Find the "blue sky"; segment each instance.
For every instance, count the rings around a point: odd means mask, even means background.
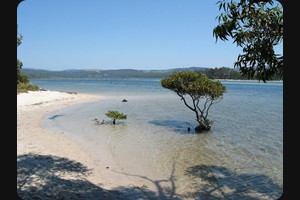
[[[23,37],[22,43],[17,49],[17,56],[23,63],[23,68],[31,68],[53,70],[78,69],[167,69],[181,67],[185,68],[194,66],[203,67],[232,67],[242,49],[230,41],[224,42],[220,40],[216,43],[213,34],[213,29],[218,23],[215,17],[220,14],[215,0],[25,0],[18,5],[17,12],[18,31]]]

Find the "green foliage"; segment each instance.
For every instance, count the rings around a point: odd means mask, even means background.
[[[39,87],[35,85],[30,84],[29,78],[27,74],[22,73],[21,71],[23,64],[18,58],[17,61],[17,94],[24,92],[32,91],[36,91],[39,90]],[[22,40],[23,36],[17,33],[17,48],[22,42]]]
[[[127,115],[124,114],[117,111],[110,111],[112,110],[108,111],[109,112],[105,113],[105,115],[113,120],[113,124],[115,124],[116,120],[121,120],[125,119],[123,120],[127,119]]]
[[[218,81],[213,81],[208,78],[205,74],[198,72],[193,72],[183,71],[181,72],[174,72],[168,77],[161,80],[161,83],[162,87],[172,90],[180,96],[188,95],[196,97],[205,96],[209,96],[215,99],[221,97],[225,91],[225,86],[224,86]]]
[[[133,184],[131,184],[131,187],[134,189],[142,190],[143,191],[147,189],[149,187],[145,184],[144,184],[141,186],[137,186]]]
[[[39,87],[35,85],[31,84],[28,82],[19,82],[21,83],[17,84],[17,94],[26,92],[31,91],[38,91],[39,89]]]
[[[20,83],[29,83],[29,80],[28,75],[22,73],[21,71],[23,64],[18,58],[17,60],[17,86]],[[17,46],[19,46],[22,42],[22,37],[23,39],[22,35],[18,34],[17,35]],[[24,85],[23,85],[19,87],[24,87]]]
[[[200,124],[196,130],[196,131],[209,130],[211,127],[212,121],[207,119],[209,110],[212,105],[222,99],[223,95],[226,91],[226,86],[222,85],[220,81],[213,81],[209,79],[206,75],[200,72],[180,71],[182,72],[174,72],[168,77],[161,80],[161,86],[167,89],[174,91],[183,101],[186,106],[196,114],[196,121]],[[204,100],[202,109],[200,106],[200,100]]]
[[[21,70],[23,64],[18,58],[17,60],[17,85],[20,83],[29,83],[29,79],[27,74],[22,73]]]
[[[229,37],[233,39],[233,43],[242,48],[243,54],[238,55],[237,60],[233,66],[238,68],[243,76],[249,79],[254,77],[265,82],[275,76],[283,77],[283,55],[275,54],[274,47],[283,41],[283,9],[280,3],[274,6],[274,0],[243,0],[237,1],[221,0],[218,1],[219,9],[223,11],[217,18],[220,24],[214,28],[213,33],[216,39],[220,39],[224,41],[228,40]]]
[[[22,35],[17,33],[17,46],[19,46],[22,42],[23,36]]]

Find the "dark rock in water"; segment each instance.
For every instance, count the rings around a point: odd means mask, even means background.
[[[127,102],[127,100],[125,99],[123,99],[122,102]]]
[[[189,126],[187,130],[190,132],[191,128]]]

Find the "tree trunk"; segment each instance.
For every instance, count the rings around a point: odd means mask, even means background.
[[[115,124],[116,120],[117,119],[113,119],[113,124]]]
[[[212,128],[208,125],[209,126],[205,125],[200,125],[200,124],[196,127],[195,128],[195,132],[198,133],[202,133],[210,130]]]
[[[200,120],[197,122],[200,124],[196,127],[195,128],[195,132],[197,133],[201,133],[207,131],[209,131],[211,129],[211,125],[209,124],[209,120],[206,119],[202,116],[200,116]]]

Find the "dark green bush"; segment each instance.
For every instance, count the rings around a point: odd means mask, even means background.
[[[17,94],[30,91],[38,91],[39,89],[40,88],[36,85],[30,84],[30,82],[19,82],[21,83],[17,84]]]

